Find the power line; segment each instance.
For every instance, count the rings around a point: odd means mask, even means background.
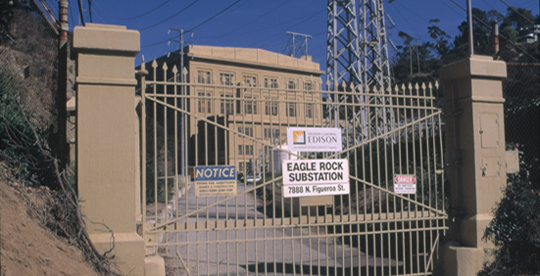
[[[312,16],[307,16],[307,18],[296,24],[288,27],[289,29],[297,26],[311,19],[316,15],[318,15],[318,14],[326,11],[326,9],[325,9],[310,15]],[[283,33],[283,31],[280,31],[267,38],[260,41],[256,42],[250,45],[253,46],[257,45],[274,37]]]
[[[491,4],[484,0],[481,1],[483,2],[489,6],[493,9],[495,10],[495,6],[494,8]]]
[[[188,31],[192,31],[201,26],[207,23],[218,16],[226,11],[242,0],[238,0],[226,8],[222,10],[216,14],[198,25]],[[140,31],[148,29],[156,26],[163,23],[176,16],[182,12],[186,10],[194,4],[200,0],[196,0],[185,8],[180,11],[174,15],[166,19],[151,26],[141,29],[140,30]],[[151,44],[141,46],[141,48],[144,48],[153,46],[158,45],[165,42],[167,42],[171,39],[167,39],[162,41]]]
[[[141,48],[145,48],[158,45],[163,43],[166,42],[170,41],[171,39],[176,37],[177,36],[163,40],[162,41],[151,44],[141,46]]]
[[[73,10],[73,6],[71,0],[68,0],[69,12],[71,19],[71,24],[72,26],[76,23],[75,22],[73,15],[74,13]]]
[[[509,43],[511,44],[517,49],[521,50],[522,52],[530,57],[537,62],[538,62],[538,59],[530,54],[524,49],[520,47],[505,36],[501,34],[500,33],[500,37],[504,39]],[[473,15],[474,19],[481,23],[487,27],[491,30],[492,28],[491,26],[479,18],[477,16]],[[452,2],[463,10],[466,11],[466,9],[457,3],[453,0],[449,0]]]
[[[440,2],[446,6],[457,14],[461,16],[463,15],[461,14],[457,11],[452,8],[452,7],[442,0],[439,0],[439,2]]]
[[[405,21],[411,28],[416,34],[418,37],[422,37],[421,36],[417,31],[410,23],[407,19],[399,10],[400,9],[396,9],[396,10]],[[397,3],[399,3],[398,1]]]
[[[406,6],[397,1],[393,1],[396,3],[400,5],[411,12],[412,13],[414,14],[419,18],[423,20],[428,23],[430,22],[422,17],[422,16],[410,9]]]
[[[227,33],[220,36],[213,37],[210,39],[202,42],[203,44],[214,40],[222,37],[228,36],[233,33],[241,29],[251,25],[253,23],[263,18],[267,15],[271,13],[277,9],[281,7],[285,4],[291,1],[292,0],[286,0],[279,5],[273,9],[267,12],[261,16],[256,17],[255,19],[251,21],[244,24],[238,28],[234,29],[231,31]],[[242,33],[240,34],[244,34],[246,33]]]
[[[159,25],[170,20],[171,19],[177,16],[183,12],[188,9],[200,0],[196,0],[189,5],[183,9],[171,16],[153,25],[143,28],[139,29],[139,31],[141,31],[149,29]]]
[[[148,11],[138,15],[130,17],[118,17],[107,12],[103,9],[101,7],[97,2],[96,0],[95,2],[99,9],[107,15],[113,18],[121,20],[131,20],[135,19],[140,18],[149,14],[164,6],[166,4],[172,0],[168,0],[166,1],[152,9]]]
[[[83,26],[85,26],[85,24],[83,16],[83,7],[82,0],[78,0],[78,5],[80,17],[80,20]]]
[[[226,8],[216,14],[205,21],[194,27],[189,31],[194,31],[196,29],[212,20],[238,3],[243,0],[238,0]]]
[[[90,18],[90,22],[93,23],[92,11],[91,6],[92,0],[87,0],[88,2],[88,10]]]
[[[528,18],[527,18],[519,12],[513,7],[509,5],[505,2],[503,0],[499,0],[507,6],[514,11],[523,18],[528,21],[534,25],[535,25],[535,22],[532,21]]]
[[[324,11],[325,10],[323,10],[304,16],[305,17],[296,18],[286,21],[280,22],[279,24],[275,24],[273,25],[255,29],[248,31],[235,34],[229,36],[235,36],[244,35],[261,31],[263,30],[275,28],[282,25],[286,25],[289,23],[294,22],[300,20],[304,20],[304,21],[300,22],[301,23],[305,21],[305,20],[303,19],[308,19]],[[203,42],[204,43],[205,43],[214,39],[223,37],[226,35],[221,35],[223,36],[213,37],[213,38]],[[295,25],[286,27],[288,28],[292,27],[297,26],[297,24]],[[282,32],[277,33],[281,35]],[[249,22],[248,24],[245,25],[249,25]]]

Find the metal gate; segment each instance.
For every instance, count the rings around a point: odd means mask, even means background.
[[[438,243],[446,228],[446,197],[444,184],[441,110],[436,103],[437,84],[396,87],[382,94],[378,91],[358,92],[355,87],[340,87],[338,92],[321,91],[317,89],[295,89],[284,84],[268,85],[233,81],[224,85],[211,84],[216,81],[189,81],[190,74],[182,72],[188,80],[183,84],[176,67],[170,69],[155,62],[149,70],[153,80],[141,79],[142,116],[141,125],[143,233],[148,253],[158,252],[179,265],[173,273],[180,275],[244,275],[249,274],[294,275],[431,275]],[[349,159],[350,194],[307,198],[282,198],[281,161],[290,158],[311,159],[336,158]],[[319,127],[338,126],[342,129],[343,151],[333,154],[288,152],[286,145],[286,127]],[[209,192],[195,189],[194,171],[197,166],[226,166],[234,166],[239,173],[233,191]],[[394,175],[415,175],[417,191],[413,194],[394,193]]]

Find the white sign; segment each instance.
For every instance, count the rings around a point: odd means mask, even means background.
[[[283,182],[283,194],[285,198],[298,197],[328,195],[349,194],[349,165],[347,159],[327,159],[323,160],[293,160],[282,162]]]
[[[317,128],[313,127],[309,128],[305,127],[287,127],[287,140],[288,150],[292,152],[333,152],[342,151],[341,128]]]
[[[394,192],[400,194],[416,194],[417,191],[416,186],[416,177],[413,175],[395,175],[394,178]]]

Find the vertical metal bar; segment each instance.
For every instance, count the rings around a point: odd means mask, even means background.
[[[179,81],[182,83],[181,90],[181,109],[185,112],[185,101],[184,97],[185,93],[185,84],[184,73],[185,69],[184,62],[184,30],[180,28],[180,57],[181,61],[180,76],[181,80]],[[180,137],[181,135],[181,149],[182,147],[181,156],[182,163],[181,170],[181,174],[184,179],[186,175],[185,170],[187,164],[185,163],[186,159],[186,155],[185,151],[186,147],[185,142],[186,135],[185,130],[186,129],[185,122],[185,116],[184,112],[182,112],[181,116],[181,125],[182,127]]]
[[[235,257],[236,265],[236,275],[239,276],[239,274],[240,270],[238,268],[240,263],[239,262],[239,249],[238,234],[240,230],[234,230],[235,234],[235,247],[236,259]],[[237,210],[236,213],[238,212]]]
[[[210,252],[209,244],[210,246],[209,240],[210,242],[210,237],[209,232],[207,228],[209,223],[208,216],[206,218],[205,226],[206,238],[205,242],[206,246],[206,274],[209,275],[210,273]]]
[[[145,243],[147,243],[146,224],[146,179],[147,181],[146,160],[147,157],[146,146],[147,141],[146,132],[146,75],[147,73],[145,69],[144,57],[143,55],[141,65],[141,73],[140,77],[141,81],[141,115],[140,119],[141,127],[141,140],[140,138],[141,144],[141,171],[142,177],[141,181],[142,183],[141,187],[142,193],[141,207],[142,219],[142,236]]]
[[[168,192],[169,194],[168,187],[168,134],[167,111],[167,107],[163,104],[163,134],[164,140],[163,144],[164,150],[164,170],[163,174],[164,178],[164,206],[163,211],[165,214],[165,222],[168,218]],[[163,95],[164,93],[163,102],[167,103],[168,98],[168,94],[167,87],[168,89],[167,80],[167,73],[168,73],[167,69],[164,69],[164,76]],[[165,235],[165,243],[168,243],[168,235]],[[156,212],[156,223],[159,223],[157,216],[158,215]],[[168,255],[168,247],[166,247],[166,252]],[[166,63],[163,64],[166,65]]]
[[[156,219],[156,224],[157,222],[157,216],[158,210],[157,212],[158,202],[158,189],[157,184],[158,176],[157,171],[158,173],[157,162],[158,161],[157,156],[157,105],[155,101],[153,101],[153,132],[154,136],[153,143],[154,165],[153,163],[154,169],[154,177],[153,181],[154,191],[154,215]],[[157,85],[154,85],[154,97],[158,98],[157,97]],[[154,68],[154,76],[156,76],[156,68]],[[157,62],[156,65],[157,67]]]

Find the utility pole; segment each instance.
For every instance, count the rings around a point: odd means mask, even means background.
[[[496,20],[492,22],[493,38],[494,48],[494,52],[493,56],[494,60],[499,60],[499,28],[498,21]]]
[[[184,53],[185,55],[184,48],[184,33],[191,33],[192,36],[194,31],[186,31],[183,29],[169,29],[169,34],[171,30],[179,32],[180,36],[179,40],[180,48],[179,55],[180,53],[180,81],[181,85],[180,88],[181,92],[180,105],[181,110],[185,110],[185,76]],[[187,146],[186,148],[185,125],[185,113],[181,111],[180,118],[180,123],[181,127],[180,136],[181,152],[180,156],[181,162],[181,168],[180,172],[183,180],[185,181],[186,177],[185,169],[187,165],[186,158],[186,152]]]
[[[418,72],[419,73],[421,73],[420,61],[419,56],[419,50],[417,42],[417,40],[415,40],[415,47],[417,56]]]
[[[412,55],[412,46],[409,40],[409,52],[410,68],[410,75],[414,74],[413,73]]]
[[[469,36],[469,49],[471,57],[473,54],[474,56],[474,46],[473,27],[473,22],[472,11],[471,0],[467,0],[467,6],[468,18]]]

